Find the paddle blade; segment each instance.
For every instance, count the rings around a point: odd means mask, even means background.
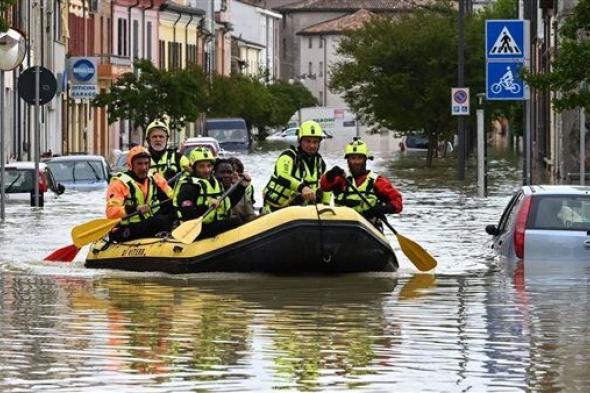
[[[201,232],[202,228],[202,216],[196,219],[183,222],[183,223],[171,232],[173,238],[185,244],[191,244]]]
[[[425,250],[421,246],[415,242],[409,239],[398,233],[396,233],[397,238],[402,250],[412,263],[416,266],[418,270],[423,271],[427,271],[432,269],[436,267],[437,263],[435,259]]]
[[[107,235],[113,227],[114,228],[122,219],[112,219],[102,218],[100,219],[95,219],[75,227],[71,230],[72,239],[76,247],[80,248],[87,244],[97,241]]]
[[[52,253],[43,259],[46,261],[59,262],[71,262],[76,256],[80,249],[74,245],[68,245],[57,250]]]

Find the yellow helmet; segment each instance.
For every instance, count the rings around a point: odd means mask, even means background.
[[[146,139],[148,139],[150,135],[150,132],[155,129],[161,129],[165,132],[167,137],[169,136],[169,128],[166,122],[162,121],[163,120],[156,119],[149,124],[146,129]]]
[[[311,137],[326,138],[322,128],[319,123],[311,120],[303,122],[299,128],[297,135],[300,140],[303,137]]]
[[[197,147],[190,152],[189,159],[190,165],[192,166],[196,163],[202,161],[209,161],[214,162],[216,158],[215,157],[214,155],[208,148],[204,147]]]
[[[369,150],[367,144],[361,140],[357,137],[354,137],[352,142],[345,146],[345,154],[344,159],[349,155],[356,154],[364,156],[368,159],[373,159],[369,154]]]

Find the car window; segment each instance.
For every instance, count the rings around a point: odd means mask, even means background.
[[[285,135],[288,136],[293,136],[297,134],[297,130],[299,130],[296,128],[290,128],[292,129],[288,129],[285,131]]]
[[[502,215],[499,222],[498,226],[499,232],[504,232],[509,225],[507,224],[511,223],[515,215],[518,206],[524,195],[523,192],[519,191],[512,197]]]
[[[82,161],[73,161],[51,162],[47,164],[51,170],[55,178],[59,182],[67,182],[88,181],[105,180],[107,176],[101,162],[94,160],[84,160]]]
[[[18,170],[6,169],[6,176],[4,180],[5,192],[10,193],[26,193],[31,192],[34,188],[34,178],[32,170]]]
[[[590,197],[582,196],[550,196],[535,198],[527,228],[532,229],[565,230],[582,230],[586,231],[590,230]]]

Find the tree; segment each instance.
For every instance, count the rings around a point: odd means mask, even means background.
[[[590,0],[580,0],[574,8],[571,16],[566,19],[560,31],[561,37],[560,47],[552,64],[552,71],[538,75],[527,74],[523,77],[530,85],[539,89],[547,89],[560,92],[560,96],[554,97],[552,101],[557,111],[562,111],[581,107],[590,108],[590,92],[588,88],[581,88],[582,85],[588,86],[590,82],[590,41],[587,34],[590,29]]]
[[[0,0],[0,32],[6,32],[10,26],[8,22],[8,21],[3,18],[4,12],[10,8],[11,6],[16,4],[16,0]]]
[[[316,105],[316,100],[304,86],[298,83],[293,85],[284,82],[278,81],[271,85],[264,85],[259,78],[236,75],[229,77],[216,75],[213,79],[209,103],[210,107],[209,116],[214,117],[241,117],[246,120],[248,127],[256,127],[258,131],[258,139],[264,139],[267,135],[267,129],[281,126],[287,123],[290,117],[302,106]]]
[[[177,129],[182,127],[188,122],[195,121],[207,106],[207,77],[199,67],[191,67],[180,70],[159,70],[148,60],[136,60],[135,65],[138,76],[134,73],[125,73],[113,84],[108,92],[99,94],[93,101],[93,105],[100,107],[108,106],[108,118],[109,124],[121,119],[130,119],[135,126],[144,129],[152,120],[166,116],[169,118],[171,129]]]
[[[273,84],[268,86],[268,88],[275,101],[275,110],[273,115],[272,126],[277,127],[287,124],[292,115],[298,110],[303,107],[316,106],[318,103],[316,99],[308,89],[302,84],[298,82],[292,84],[282,81],[277,81]]]
[[[346,59],[336,64],[332,69],[331,88],[343,94],[346,101],[361,120],[368,124],[375,124],[404,133],[421,130],[429,137],[428,166],[432,164],[433,150],[439,137],[452,128],[453,122],[449,107],[450,89],[455,83],[457,60],[456,17],[452,10],[448,8],[441,11],[418,11],[412,14],[399,15],[395,18],[385,17],[376,17],[359,30],[349,33],[341,42],[338,53]]]

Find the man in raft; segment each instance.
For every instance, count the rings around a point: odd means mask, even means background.
[[[342,168],[336,166],[325,173],[320,182],[322,190],[334,192],[336,206],[348,206],[362,215],[374,225],[382,231],[380,218],[388,214],[400,213],[403,208],[402,195],[392,184],[388,179],[366,169],[367,160],[372,158],[369,154],[368,146],[361,140],[355,137],[352,142],[345,146],[345,156],[351,176],[347,176]],[[361,198],[360,193],[366,201]]]
[[[192,220],[202,216],[209,207],[217,207],[203,218],[202,230],[198,238],[201,239],[215,236],[221,233],[239,226],[244,222],[238,217],[230,217],[232,207],[236,205],[244,195],[246,189],[250,183],[250,176],[245,174],[236,189],[223,199],[219,199],[225,191],[223,187],[213,174],[214,155],[209,149],[197,147],[190,153],[189,160],[191,167],[191,173],[183,175],[175,187],[174,198],[174,204],[177,208],[178,218],[182,221]]]
[[[269,213],[285,207],[296,205],[304,205],[322,202],[326,204],[330,202],[331,196],[330,192],[321,192],[319,184],[320,178],[326,169],[326,165],[319,151],[321,142],[325,137],[322,127],[316,121],[307,121],[302,123],[298,131],[298,147],[292,146],[281,153],[275,164],[275,170],[263,192],[264,204],[263,213]]]
[[[173,191],[162,176],[158,174],[150,175],[149,173],[151,156],[148,150],[142,146],[135,146],[129,152],[127,160],[128,171],[116,174],[111,180],[107,192],[106,214],[109,219],[123,218],[121,222],[112,230],[109,236],[111,240],[119,242],[153,236],[159,232],[168,231],[171,226],[171,221],[168,215],[159,214],[161,202],[157,198],[158,190],[168,198],[172,197]]]

